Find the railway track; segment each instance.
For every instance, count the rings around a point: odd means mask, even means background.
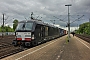
[[[0,59],[4,58],[11,55],[21,52],[27,49],[25,48],[19,47],[15,47],[11,44],[2,43],[2,45],[0,47]],[[1,42],[0,41],[0,43],[1,43]]]
[[[10,36],[12,35],[8,36],[6,36],[2,37],[4,38],[0,37],[0,59],[4,58],[11,55],[15,54],[19,52],[23,51],[25,50],[19,47],[14,47],[12,44],[12,40],[16,38],[13,38],[16,36]]]
[[[89,44],[90,42],[90,36],[86,35],[75,34],[75,36],[76,36],[88,42]]]
[[[7,43],[0,42],[0,49],[6,48],[12,46],[11,44],[5,44]]]
[[[16,47],[8,47],[10,48],[1,49],[0,52],[0,59],[5,58],[6,57],[17,53],[22,51],[24,50]]]
[[[6,37],[0,39],[0,49],[6,48],[12,46],[12,40],[15,38],[11,36],[11,39],[10,37],[9,39],[10,36],[6,36]]]

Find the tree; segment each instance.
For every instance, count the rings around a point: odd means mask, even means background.
[[[14,32],[18,24],[18,20],[16,18],[13,22],[13,26]]]
[[[88,22],[81,24],[79,27],[79,28],[78,32],[82,34],[86,34],[90,35],[90,22]]]
[[[13,28],[12,28],[8,25],[9,26],[4,26],[4,30],[3,31],[6,32],[14,32]],[[1,33],[2,31],[2,25],[1,24],[0,31]]]

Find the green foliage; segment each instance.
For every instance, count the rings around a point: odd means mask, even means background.
[[[9,26],[4,26],[4,30],[2,26],[0,28],[0,32],[2,32],[2,28],[4,32],[14,32],[13,28],[12,28],[8,25]]]
[[[13,28],[12,28],[8,25],[9,26],[4,26],[4,28],[1,24],[0,31],[1,33],[2,31],[5,32],[14,32],[17,26],[18,22],[19,21],[15,19],[13,22],[14,24],[13,23]]]
[[[0,28],[0,33],[2,30],[0,26]]]
[[[14,32],[16,28],[18,23],[18,20],[15,19],[13,22],[14,23],[13,26]]]
[[[75,33],[80,34],[79,31],[80,30],[75,30]]]
[[[82,34],[86,34],[90,35],[90,22],[86,22],[88,23],[84,23],[79,26],[79,30],[76,31],[76,33]]]

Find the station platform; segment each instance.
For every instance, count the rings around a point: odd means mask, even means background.
[[[83,40],[75,36],[74,37],[71,35],[70,34],[71,37],[68,43],[67,40],[67,35],[64,36],[51,41],[45,43],[29,49],[19,53],[13,55],[2,59],[0,60],[90,60],[90,44]]]

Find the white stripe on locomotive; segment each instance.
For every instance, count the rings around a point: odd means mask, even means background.
[[[31,38],[31,32],[16,32],[17,39],[18,38],[22,38],[22,40],[25,40],[25,38]]]

